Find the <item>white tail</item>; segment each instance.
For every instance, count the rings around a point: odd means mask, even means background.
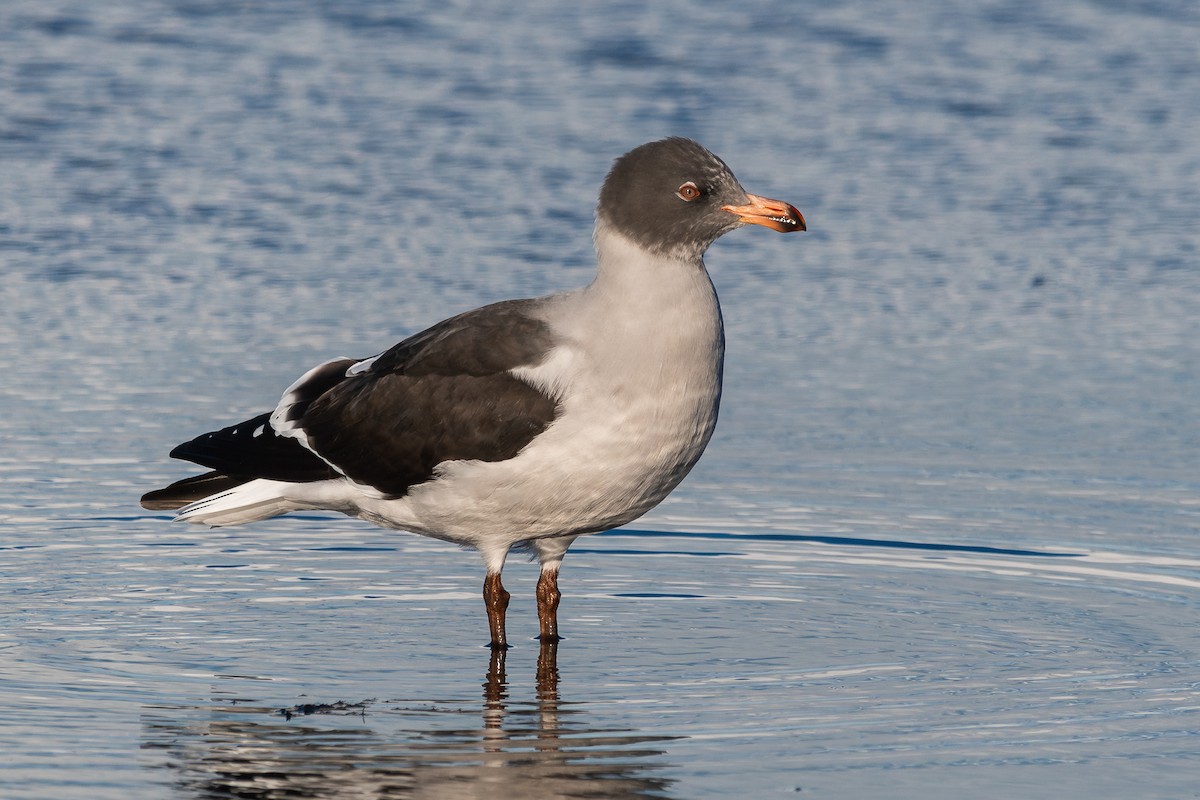
[[[284,497],[287,489],[295,485],[286,482],[263,479],[256,479],[230,490],[213,495],[180,508],[175,520],[218,527],[242,524],[274,517],[304,507]]]

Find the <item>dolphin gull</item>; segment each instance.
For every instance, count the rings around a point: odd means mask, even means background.
[[[718,236],[749,223],[785,233],[806,230],[801,212],[787,203],[746,193],[723,160],[688,138],[669,138],[640,146],[616,160],[601,189],[593,233],[598,266],[594,282],[578,290],[537,298],[502,301],[444,320],[369,359],[337,358],[314,367],[287,388],[275,410],[183,443],[170,453],[212,470],[143,496],[147,509],[178,509],[177,519],[212,526],[243,524],[299,510],[325,509],[478,549],[485,563],[484,597],[493,648],[506,649],[505,614],[509,597],[500,580],[507,553],[517,544],[531,548],[541,562],[536,593],[541,641],[558,641],[558,574],[564,554],[577,537],[627,524],[663,501],[696,463],[713,433],[721,392],[724,337],[720,308],[702,256]]]

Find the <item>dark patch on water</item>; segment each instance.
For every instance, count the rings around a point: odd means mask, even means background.
[[[290,721],[296,716],[327,715],[331,714],[342,715],[353,715],[365,718],[367,705],[376,702],[374,698],[354,703],[347,703],[343,701],[336,701],[332,703],[304,703],[287,708],[279,709],[278,714]]]
[[[392,552],[398,549],[393,547],[373,546],[327,546],[325,547],[306,548],[309,550],[318,551],[341,552]]]
[[[580,52],[578,56],[580,62],[586,67],[613,66],[629,69],[645,69],[660,67],[665,61],[650,40],[636,36],[622,36],[595,40],[587,44]]]
[[[620,529],[603,533],[597,536],[631,536],[639,538],[672,538],[778,542],[816,543],[842,546],[955,552],[1032,557],[1084,557],[1086,553],[1055,552],[973,545],[959,545],[851,537],[821,536],[769,533],[760,534],[748,533],[706,533]]]

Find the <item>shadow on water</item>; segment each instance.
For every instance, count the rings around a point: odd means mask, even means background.
[[[702,540],[812,543],[853,547],[866,547],[941,552],[953,552],[996,555],[1034,557],[1084,557],[1085,553],[1060,552],[1003,548],[973,545],[955,545],[927,542],[828,536],[765,533],[759,534],[708,532],[687,532],[620,529],[594,535],[599,536],[623,536],[639,538],[668,538]],[[585,552],[579,548],[573,548],[572,553]],[[613,552],[605,548],[604,553]]]
[[[186,797],[278,799],[320,797],[423,798],[583,798],[598,797],[667,798],[672,780],[655,774],[667,765],[657,744],[675,739],[589,725],[584,708],[560,699],[556,643],[541,644],[536,671],[536,695],[532,701],[511,700],[504,652],[491,653],[481,701],[364,700],[360,703],[308,703],[283,710],[218,698],[211,706],[149,706],[143,717],[143,750],[163,753],[165,767],[175,773],[169,782]]]

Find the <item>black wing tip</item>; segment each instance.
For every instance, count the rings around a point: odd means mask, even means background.
[[[216,471],[183,479],[163,488],[146,493],[140,499],[140,505],[147,510],[176,510],[188,504],[241,485],[253,479],[250,477],[229,475]]]
[[[271,411],[220,430],[203,434],[170,450],[171,458],[188,461],[226,475],[245,476],[245,480],[260,478],[297,482],[308,482],[336,477],[337,473],[324,461],[296,439],[278,435],[270,425]]]

